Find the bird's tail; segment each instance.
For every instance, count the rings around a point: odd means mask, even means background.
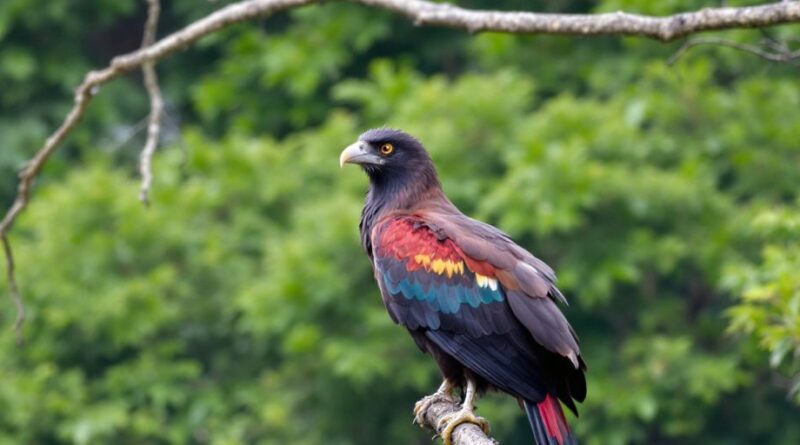
[[[565,418],[562,408],[558,400],[551,395],[547,395],[543,401],[536,403],[528,401],[524,401],[524,407],[527,414],[534,437],[537,445],[577,445],[577,440],[570,430]]]

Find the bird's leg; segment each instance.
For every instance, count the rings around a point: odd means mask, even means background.
[[[424,428],[424,421],[423,417],[428,408],[433,404],[440,401],[445,401],[454,402],[453,397],[453,391],[454,387],[450,381],[445,378],[437,391],[433,394],[426,396],[415,404],[414,411],[414,422]]]
[[[474,414],[474,401],[476,393],[476,384],[473,378],[466,376],[467,386],[465,391],[461,410],[446,415],[441,418],[437,427],[445,445],[451,445],[451,437],[453,432],[458,425],[468,422],[478,425],[485,433],[489,434],[489,423],[485,419]]]

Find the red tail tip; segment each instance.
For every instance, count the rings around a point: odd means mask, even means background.
[[[565,438],[569,436],[569,429],[560,404],[557,399],[553,398],[551,395],[547,395],[543,401],[537,404],[538,411],[542,419],[548,435],[556,439],[559,445],[561,445],[565,442]]]

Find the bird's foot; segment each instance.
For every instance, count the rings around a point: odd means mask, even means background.
[[[414,411],[414,422],[424,429],[424,415],[433,403],[446,402],[455,403],[453,397],[445,391],[438,391],[435,393],[424,397],[415,404]]]
[[[448,414],[442,417],[437,426],[437,430],[441,430],[440,435],[445,445],[452,445],[451,437],[456,427],[463,423],[472,423],[478,426],[488,435],[490,430],[489,422],[484,418],[476,416],[472,410],[465,408],[463,408],[456,412]]]

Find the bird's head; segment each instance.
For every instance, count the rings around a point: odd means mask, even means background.
[[[344,149],[340,156],[340,166],[347,163],[360,165],[368,175],[373,186],[380,188],[397,189],[415,185],[421,187],[425,187],[438,184],[436,172],[430,157],[424,147],[416,138],[402,131],[385,128],[378,128],[367,131],[359,136],[358,140]]]

